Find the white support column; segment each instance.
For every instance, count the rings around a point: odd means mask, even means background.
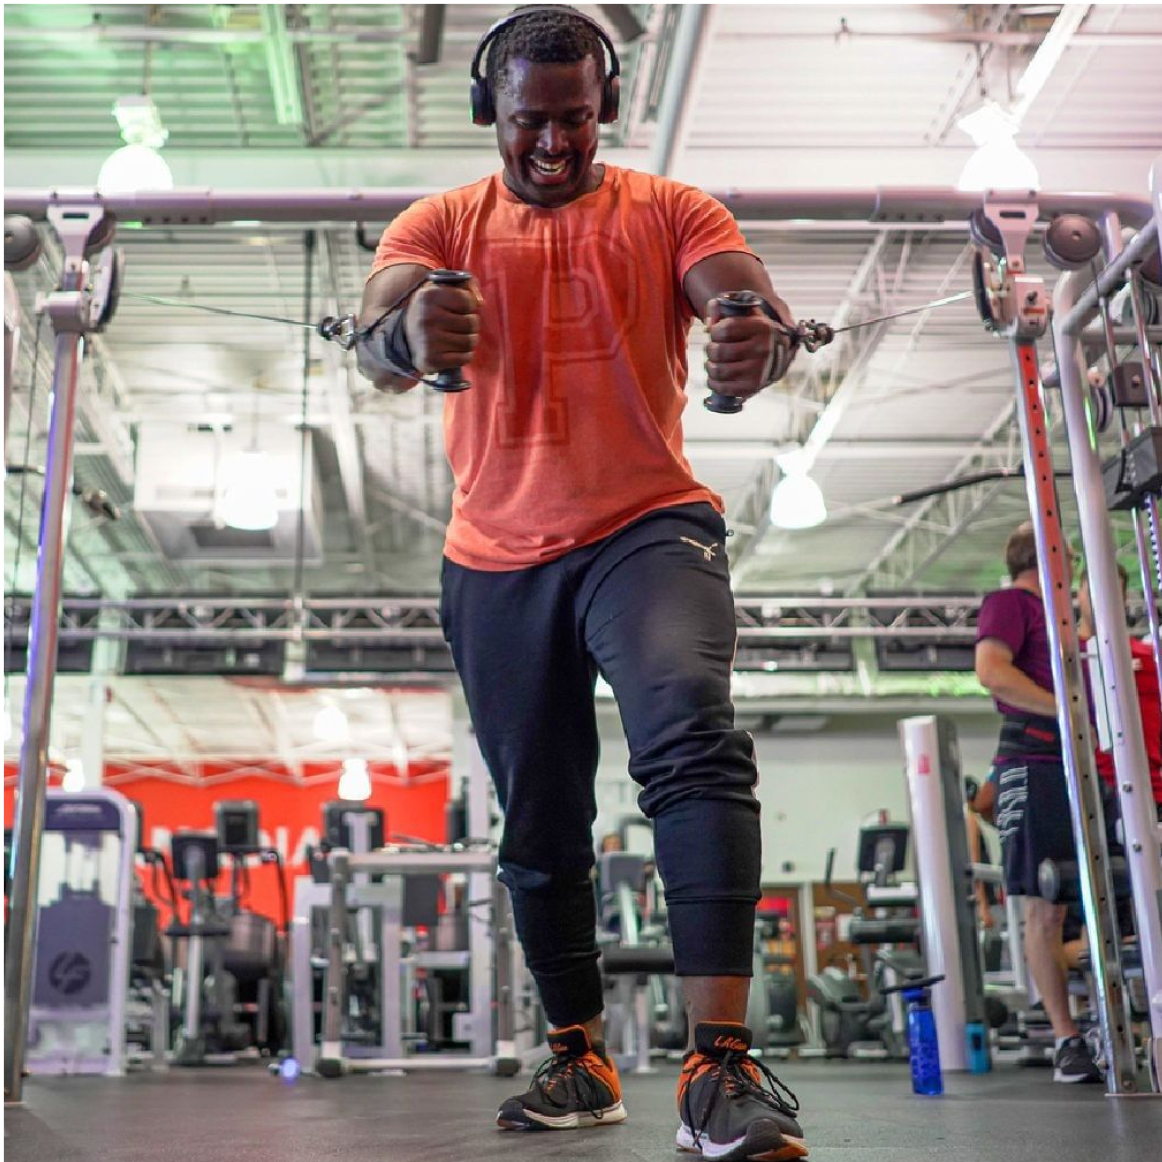
[[[80,744],[80,753],[85,789],[100,787],[103,781],[105,742],[105,711],[109,690],[105,675],[95,674],[89,680]]]
[[[493,1009],[492,1010],[495,942],[492,937],[493,919],[480,902],[494,899],[494,878],[490,873],[473,872],[468,875],[468,901],[470,906],[468,918],[470,974],[471,1053],[474,1058],[490,1057],[494,1050]],[[462,691],[457,687],[452,693],[453,719],[453,761],[450,793],[454,796],[464,792],[467,809],[467,833],[472,838],[488,837],[491,829],[491,780],[476,740]]]
[[[942,1071],[965,1071],[968,1067],[965,1016],[965,987],[958,941],[956,886],[953,882],[944,800],[941,782],[941,757],[937,719],[931,715],[908,718],[900,722],[900,734],[904,749],[917,874],[919,884],[923,950],[927,975],[945,977],[931,989]]]

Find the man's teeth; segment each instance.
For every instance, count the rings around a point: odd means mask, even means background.
[[[536,159],[532,159],[531,164],[537,171],[547,175],[556,175],[562,173],[568,164],[567,160],[551,163]]]

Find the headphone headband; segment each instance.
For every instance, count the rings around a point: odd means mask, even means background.
[[[555,12],[565,14],[588,25],[597,35],[608,55],[608,72],[604,75],[602,121],[616,120],[616,101],[620,72],[620,62],[611,38],[602,25],[586,14],[566,5],[549,5],[528,6],[509,14],[493,24],[478,43],[471,65],[471,76],[473,96],[473,119],[479,124],[490,124],[493,115],[492,98],[486,77],[481,71],[485,64],[485,56],[493,42],[506,28],[527,17],[544,12]]]

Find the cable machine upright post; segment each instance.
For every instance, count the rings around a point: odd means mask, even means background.
[[[1162,694],[1162,652],[1159,648],[1162,637],[1158,606],[1158,593],[1162,580],[1162,563],[1157,500],[1148,495],[1141,504],[1130,509],[1131,526],[1133,530],[1156,674]],[[1162,427],[1162,405],[1149,368],[1149,347],[1144,324],[1143,306],[1131,271],[1132,306],[1146,383],[1146,400],[1150,424]],[[1098,302],[1111,380],[1120,371],[1113,323],[1106,294],[1099,294]],[[1099,219],[1107,262],[1114,259],[1124,250],[1120,217],[1109,210]],[[1123,450],[1142,433],[1140,408],[1132,432],[1126,421],[1125,408],[1118,408]]]
[[[110,224],[100,203],[49,207],[47,216],[63,244],[65,255],[60,287],[43,302],[55,333],[55,356],[44,490],[39,530],[37,564],[29,633],[27,674],[12,851],[12,872],[5,971],[5,1102],[16,1104],[22,1101],[25,1050],[31,997],[38,883],[44,818],[51,713],[57,653],[64,551],[67,532],[67,506],[72,479],[77,387],[85,337],[105,311],[101,296],[89,286],[90,266],[85,256],[91,241]]]
[[[1077,853],[1082,899],[1085,909],[1109,1093],[1121,1095],[1138,1091],[1135,1051],[1128,1019],[1113,890],[1072,597],[1071,575],[1059,506],[1036,347],[1049,322],[1049,303],[1041,279],[1025,273],[1024,248],[1038,215],[1034,196],[989,195],[986,199],[982,225],[998,257],[995,264],[978,254],[978,302],[988,328],[1008,339],[1014,372],[1025,478],[1037,549],[1039,579],[1044,603],[1073,836]]]
[[[1089,575],[1099,659],[1111,715],[1112,746],[1125,850],[1144,974],[1151,1034],[1146,1050],[1153,1092],[1162,1094],[1162,865],[1150,777],[1118,577],[1115,570],[1115,548],[1107,513],[1102,468],[1094,438],[1086,423],[1082,364],[1077,336],[1088,310],[1079,313],[1075,301],[1083,296],[1088,278],[1071,274],[1058,283],[1054,297],[1054,332],[1058,353],[1061,388],[1083,541],[1090,564]],[[1152,174],[1159,221],[1162,217],[1162,163],[1157,163]],[[1151,245],[1160,246],[1156,231]]]

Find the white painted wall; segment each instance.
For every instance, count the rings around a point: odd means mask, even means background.
[[[908,820],[902,751],[897,738],[897,715],[887,716],[834,716],[820,732],[801,734],[757,734],[764,854],[763,883],[791,883],[823,879],[827,849],[837,847],[835,878],[853,879],[859,825],[873,812],[886,807],[894,820]],[[602,756],[598,779],[599,816],[595,836],[615,828],[618,817],[635,812],[637,788],[627,773],[628,751],[613,718],[602,722]],[[989,771],[999,720],[992,714],[955,715],[964,773],[982,781]]]

